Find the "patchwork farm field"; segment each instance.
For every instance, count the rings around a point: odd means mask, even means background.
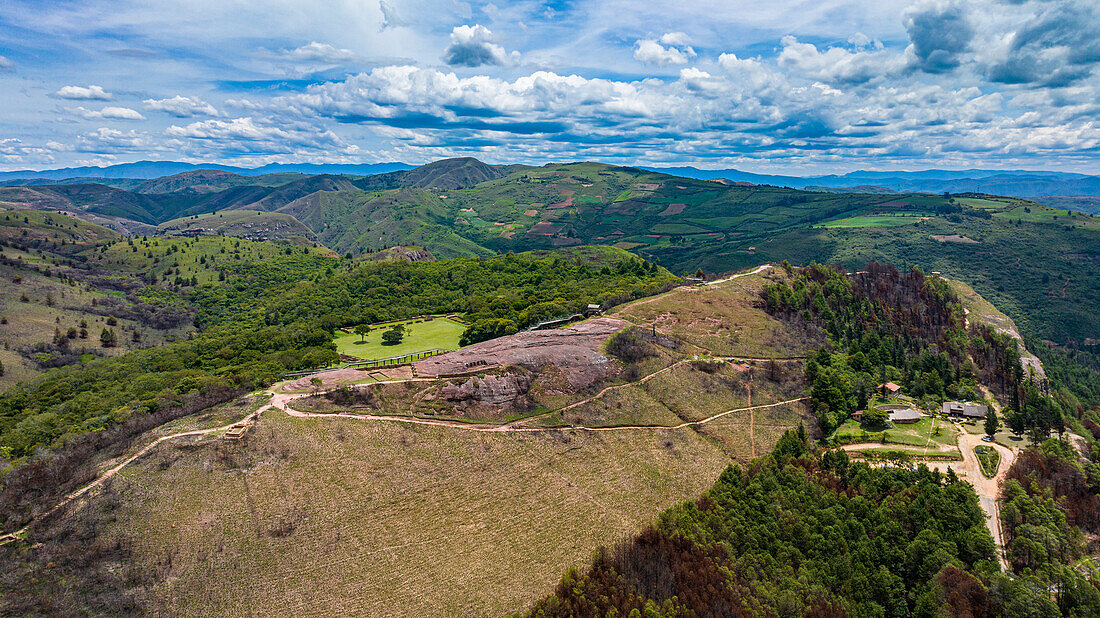
[[[1032,223],[1057,223],[1082,227],[1097,227],[1097,219],[1093,216],[1071,210],[1062,210],[1055,208],[1041,207],[1036,203],[1021,199],[1008,197],[991,197],[987,198],[969,197],[961,197],[956,200],[965,205],[990,212],[995,217],[999,218]]]
[[[372,331],[362,338],[355,334],[340,333],[335,339],[337,351],[341,354],[365,360],[376,360],[436,349],[445,350],[459,349],[459,340],[467,325],[442,316],[438,316],[429,321],[409,320],[395,323],[405,326],[405,335],[401,343],[390,345],[382,342],[383,333],[393,324],[372,325]]]

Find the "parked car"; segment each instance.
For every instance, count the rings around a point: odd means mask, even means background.
[[[986,442],[992,442],[994,441],[993,437],[989,436],[990,435],[986,435],[982,437],[982,440]]]

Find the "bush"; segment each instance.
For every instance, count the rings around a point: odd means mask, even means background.
[[[657,352],[651,344],[647,341],[643,331],[637,328],[630,328],[615,335],[609,342],[606,349],[607,353],[621,360],[625,363],[637,363],[649,357],[656,356]]]
[[[518,332],[517,324],[513,320],[498,318],[490,318],[478,320],[466,328],[460,338],[460,345],[465,346],[503,336],[514,334]]]
[[[391,328],[382,334],[382,345],[395,345],[401,342],[405,335],[405,328],[401,325],[396,325]]]

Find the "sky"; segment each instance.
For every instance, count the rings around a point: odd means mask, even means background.
[[[764,173],[813,174],[866,170],[969,169],[1036,169],[1100,173],[1100,7],[1096,0],[857,0],[533,1],[482,3],[387,0],[49,0],[4,0],[0,10],[0,169],[9,170],[167,160],[253,166],[279,162],[345,163],[404,162],[416,165],[451,156],[473,156],[490,163],[542,163],[585,160],[622,164],[732,168]]]

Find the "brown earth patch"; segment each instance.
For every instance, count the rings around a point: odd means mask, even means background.
[[[314,388],[310,380],[316,377],[322,380],[322,388],[329,388],[335,386],[353,384],[366,381],[406,380],[414,377],[411,365],[403,365],[394,367],[359,369],[342,369],[304,376],[283,384],[280,389],[286,392],[304,391]]]
[[[526,234],[530,236],[553,236],[560,232],[564,227],[547,222],[539,222],[533,226]]]
[[[572,206],[574,202],[574,198],[570,195],[565,201],[556,203],[549,204],[547,207],[549,209],[560,209],[567,208]]]
[[[686,208],[686,204],[678,203],[674,203],[676,204],[671,204],[663,211],[658,215],[663,216],[670,216],[680,214]]]
[[[533,217],[538,215],[538,211],[533,209],[531,209],[524,211],[524,215],[526,216]]]
[[[980,242],[965,236],[956,234],[950,235],[931,235],[931,238],[936,241],[941,243],[946,242],[964,244],[978,244]]]

